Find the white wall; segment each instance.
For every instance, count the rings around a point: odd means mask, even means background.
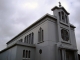
[[[35,60],[35,51],[36,51],[34,47],[30,47],[22,46],[17,46],[17,51],[16,52],[17,56],[16,54],[16,60],[23,60],[23,50],[28,50],[29,51],[30,50],[31,51],[30,56],[30,60]]]
[[[56,21],[53,19],[48,18],[47,21],[48,19],[47,24],[48,24],[47,27],[47,31],[48,29],[47,34],[46,32],[44,36],[48,37],[48,38],[45,39],[44,42],[40,43],[41,44],[36,44],[36,60],[41,60],[39,59],[44,60],[55,60],[56,59],[55,56],[56,56],[55,53],[55,44],[57,41],[56,42],[57,38],[57,32]],[[39,50],[42,49],[42,54],[39,53]],[[43,28],[44,32],[46,31],[44,30]],[[48,35],[49,36],[47,36],[47,35]],[[44,38],[45,38],[46,37],[44,37]]]
[[[15,47],[17,46],[13,47],[1,53],[0,54],[0,60],[16,60],[16,55],[17,47]]]

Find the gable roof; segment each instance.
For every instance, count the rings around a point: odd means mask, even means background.
[[[51,18],[56,19],[54,16],[47,13],[48,14],[46,14],[39,19],[31,25],[24,30],[16,36],[6,43],[7,44],[8,44],[12,41],[23,33],[28,30],[32,27],[37,24],[41,21],[47,17]]]

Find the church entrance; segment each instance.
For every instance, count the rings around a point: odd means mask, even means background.
[[[77,60],[75,58],[77,57],[75,51],[73,50],[64,49],[60,49],[60,60]]]
[[[75,60],[75,58],[74,51],[68,50],[66,50],[66,60]]]

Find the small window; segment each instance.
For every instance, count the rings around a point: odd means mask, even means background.
[[[29,35],[27,35],[27,43],[29,43]]]
[[[34,38],[34,33],[32,31],[32,37],[31,41],[32,39],[31,44],[33,44]]]
[[[31,34],[29,34],[29,45],[31,42]]]
[[[40,48],[39,53],[42,54],[42,50]]]
[[[23,50],[23,58],[25,58],[25,50]]]
[[[42,28],[40,28],[38,32],[38,42],[43,42],[44,34],[44,32]]]
[[[34,37],[34,33],[33,32],[31,33],[24,38],[25,42],[29,44],[33,44]]]
[[[19,42],[22,42],[24,40],[20,39]]]
[[[28,51],[26,49],[26,58],[28,58]]]
[[[27,36],[27,44],[28,42],[28,34]]]
[[[66,15],[65,16],[66,23],[68,23],[68,19]]]
[[[38,42],[40,42],[40,31],[38,31]]]
[[[43,41],[44,34],[43,33],[44,33],[42,29],[42,41]]]
[[[26,42],[26,37],[25,35],[24,42],[25,44]]]
[[[29,50],[30,51],[26,50],[23,50],[23,58],[30,58],[31,51]]]
[[[28,57],[29,59],[30,57],[31,52],[29,50],[28,54],[29,52]]]

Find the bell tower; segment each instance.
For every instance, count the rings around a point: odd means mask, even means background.
[[[61,43],[63,42],[70,43],[70,25],[68,16],[69,14],[66,10],[61,4],[59,1],[59,6],[56,6],[50,10],[54,11],[53,12],[53,13],[57,20],[57,24],[58,34],[58,42],[62,42]]]
[[[66,10],[61,4],[59,1],[59,6],[56,6],[51,9],[52,10],[54,15],[57,20],[57,37],[58,39],[56,44],[57,50],[56,49],[57,53],[57,58],[61,58],[56,60],[78,60],[77,49],[75,35],[75,29],[74,31],[75,26],[71,24],[70,25],[69,18],[69,14]],[[58,53],[59,53],[59,54],[58,55]]]
[[[69,14],[61,4],[59,1],[59,6],[60,7],[56,6],[50,10],[54,11],[53,12],[54,16],[56,16],[59,21],[65,24],[68,24],[69,22],[68,16]]]

